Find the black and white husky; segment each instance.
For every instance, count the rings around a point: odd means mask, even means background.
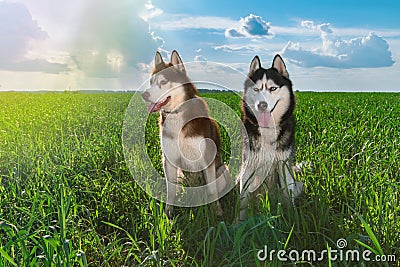
[[[179,54],[174,49],[169,63],[164,62],[159,51],[155,56],[155,66],[151,75],[150,83],[151,87],[142,94],[143,99],[149,103],[147,112],[161,112],[159,121],[164,173],[167,180],[167,214],[171,217],[172,205],[176,204],[177,198],[178,184],[182,183],[192,185],[197,183],[207,184],[206,194],[210,199],[215,200],[219,198],[218,194],[225,189],[229,182],[232,182],[228,169],[220,157],[221,145],[220,132],[217,124],[209,115],[208,107],[205,101],[197,95],[197,90],[195,86],[190,80]],[[222,210],[218,201],[216,214],[221,216]]]
[[[303,184],[294,180],[292,168],[294,153],[294,124],[293,112],[295,105],[295,99],[288,73],[285,64],[280,56],[276,55],[270,68],[266,69],[261,67],[260,57],[255,56],[250,65],[248,77],[245,82],[242,100],[242,118],[247,134],[244,140],[244,146],[249,149],[242,154],[244,159],[241,173],[239,177],[241,201],[240,221],[245,219],[250,198],[261,190],[264,183],[270,193],[277,189],[288,202],[292,202],[303,193]]]

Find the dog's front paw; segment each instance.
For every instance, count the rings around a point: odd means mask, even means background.
[[[303,183],[299,181],[295,181],[295,185],[293,189],[293,197],[296,198],[302,197],[304,194],[304,185]]]
[[[217,218],[222,218],[223,214],[223,211],[221,205],[219,201],[217,201],[216,208],[216,212]]]
[[[244,222],[247,218],[247,209],[242,209],[244,210],[240,210],[239,216],[236,218],[235,223],[236,224],[240,224]]]
[[[303,183],[299,181],[295,181],[295,183],[291,193],[292,193],[292,203],[295,207],[296,206],[300,203],[299,201],[303,198],[305,193],[304,192],[304,185]]]

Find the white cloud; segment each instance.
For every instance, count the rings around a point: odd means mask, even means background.
[[[222,51],[230,53],[236,52],[236,53],[240,52],[251,53],[249,54],[260,53],[266,53],[268,54],[276,52],[282,50],[282,47],[286,44],[284,43],[277,42],[272,43],[258,42],[256,40],[252,40],[252,42],[241,43],[231,44],[218,45],[214,45],[213,48],[216,51]]]
[[[259,37],[272,37],[274,34],[270,31],[271,27],[269,22],[264,21],[264,19],[260,16],[255,15],[251,14],[244,18],[241,18],[239,22],[237,27],[233,28],[228,28],[225,32],[225,36],[229,38],[235,38],[252,37],[250,38]]]
[[[315,28],[315,25],[313,21],[308,20],[304,20],[300,22],[300,24],[302,27],[309,28]]]
[[[288,42],[281,53],[292,62],[300,66],[307,67],[313,67],[320,66],[338,68],[373,68],[391,66],[394,64],[387,42],[381,37],[374,33],[370,33],[366,36],[345,40],[335,35],[331,25],[327,23],[316,25],[311,21],[303,21],[300,26],[317,31],[318,31],[322,42],[321,46],[313,49],[305,49],[298,43]]]
[[[155,29],[168,30],[196,29],[224,30],[227,28],[232,27],[236,22],[226,17],[210,16],[195,16],[184,14],[164,14],[163,15],[150,22],[151,27]]]
[[[25,89],[35,88],[64,89],[69,87],[82,89],[101,88],[114,89],[133,88],[139,85],[142,80],[143,73],[140,64],[152,61],[155,53],[163,44],[163,40],[150,30],[149,23],[139,16],[145,14],[147,19],[154,18],[160,11],[148,0],[123,1],[93,0],[83,1],[73,0],[67,4],[59,2],[48,4],[49,8],[44,12],[47,0],[37,0],[37,5],[28,0],[21,0],[26,4],[17,4],[9,2],[0,1],[0,77],[3,88],[17,89],[21,86],[20,77],[43,77],[42,79],[23,79],[27,85],[21,87]],[[63,17],[72,17],[71,21],[58,18]],[[36,72],[38,76],[26,72]],[[17,74],[11,76],[10,72]],[[144,76],[149,76],[147,71]]]
[[[30,52],[30,47],[33,42],[39,42],[49,38],[48,33],[39,26],[37,21],[33,20],[32,16],[27,8],[22,4],[7,2],[0,2],[0,27],[1,31],[0,38],[0,69],[4,70],[21,71],[29,72],[33,71],[53,73],[58,73],[68,70],[68,67],[64,64],[54,63],[50,62],[44,58],[28,58],[27,56]]]
[[[374,32],[378,35],[384,38],[400,38],[400,31],[396,29],[386,28],[361,28],[349,27],[343,28],[333,27],[331,24],[330,27],[335,34],[342,37],[350,38],[354,38],[355,34],[359,36],[367,36],[370,32]],[[315,23],[312,21],[302,21],[299,25],[295,26],[283,26],[271,25],[271,30],[276,36],[280,36],[284,35],[288,37],[298,37],[302,38],[315,37],[320,37],[320,33],[317,27],[311,27],[306,23]]]
[[[140,13],[139,16],[146,22],[153,18],[154,18],[160,15],[164,12],[162,9],[156,7],[152,4],[151,0],[144,4],[145,10]]]
[[[205,56],[201,55],[197,55],[194,57],[194,61],[197,62],[206,62],[207,60],[207,58]]]
[[[138,69],[137,63],[150,61],[153,57],[155,52],[162,44],[162,39],[158,37],[150,30],[149,25],[141,16],[143,12],[156,9],[149,1],[118,1],[98,0],[92,0],[87,2],[85,17],[75,37],[74,44],[71,55],[78,71],[82,71],[87,77],[108,78],[115,78],[121,80],[121,87],[125,84],[132,84],[135,79],[133,69]]]
[[[245,50],[243,49],[247,50],[248,49],[247,46],[237,45],[218,45],[220,46],[215,46],[213,47],[215,51],[221,50],[225,52],[231,53],[236,51]]]
[[[334,32],[338,35],[342,36],[347,36],[354,37],[355,32],[356,33],[360,36],[365,36],[369,34],[371,32],[373,32],[380,36],[384,38],[393,38],[397,39],[400,38],[400,32],[398,29],[384,28],[354,28],[350,27],[348,28],[333,28]]]

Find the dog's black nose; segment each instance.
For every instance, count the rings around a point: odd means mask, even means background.
[[[263,102],[259,102],[258,107],[259,110],[261,111],[265,111],[268,107],[268,106],[267,102],[261,101]]]
[[[144,92],[143,94],[142,92],[142,97],[144,100],[148,100],[150,96],[150,93],[148,92]]]

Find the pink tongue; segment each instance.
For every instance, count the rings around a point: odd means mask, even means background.
[[[258,123],[260,127],[268,127],[270,121],[271,115],[271,113],[269,112],[260,112],[258,115]]]
[[[154,112],[158,110],[155,110],[155,105],[156,107],[157,103],[150,103],[148,106],[148,113]]]

